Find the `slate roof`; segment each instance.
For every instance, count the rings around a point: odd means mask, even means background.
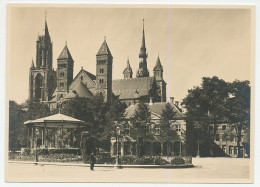
[[[153,80],[153,77],[139,77],[141,78],[137,78],[123,79],[113,80],[112,84],[112,88],[113,92],[116,96],[119,96],[119,99],[129,99],[138,98],[142,96],[146,96],[149,95],[149,90],[151,89]]]
[[[164,106],[168,103],[166,102],[159,102],[157,103],[153,103],[151,106],[148,102],[147,104],[151,112],[160,116],[161,116],[162,110],[166,107]],[[125,115],[126,113],[126,118],[129,118],[133,116],[136,109],[137,109],[138,103],[134,105],[130,105],[126,110]],[[170,103],[172,107],[174,112],[176,112],[175,117],[177,119],[182,119],[186,116],[182,113],[181,113],[179,109],[172,103]]]
[[[85,98],[89,98],[93,97],[93,95],[91,91],[80,81],[81,82],[79,82],[74,86],[73,90],[72,90],[67,94],[66,95],[64,98],[67,99],[71,99],[79,97]]]
[[[58,58],[58,60],[61,59],[69,59],[73,60],[72,56],[71,55],[67,46],[66,44]]]
[[[162,66],[160,61],[159,54],[154,68],[152,69],[155,70],[162,70],[163,72],[163,66]]]
[[[106,41],[105,39],[99,50],[97,54],[97,56],[102,55],[108,55],[112,56],[112,55],[108,46],[106,42]]]
[[[89,72],[83,69],[84,73],[89,76],[89,78],[93,80],[93,81],[96,80],[96,76]]]

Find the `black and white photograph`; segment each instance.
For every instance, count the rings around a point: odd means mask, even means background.
[[[161,5],[77,4],[19,4],[13,3],[7,5],[6,14],[6,105],[5,182],[30,182],[141,183],[254,183],[254,114],[255,64],[254,60],[255,42],[255,6],[232,5],[227,6],[183,5]]]

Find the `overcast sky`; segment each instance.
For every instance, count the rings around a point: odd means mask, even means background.
[[[113,79],[120,79],[124,77],[122,73],[126,65],[128,56],[135,76],[139,61],[139,53],[142,35],[142,20],[145,19],[145,36],[148,55],[148,67],[151,76],[158,54],[164,69],[164,78],[167,83],[167,97],[173,96],[180,101],[186,96],[188,90],[201,83],[202,77],[215,75],[227,81],[242,80],[250,80],[251,45],[250,41],[251,33],[251,14],[250,9],[219,9],[177,8],[112,8],[62,7],[13,7],[9,9],[7,31],[8,35],[7,44],[7,89],[9,93],[9,98],[20,103],[28,99],[29,87],[29,69],[31,65],[32,57],[35,61],[36,51],[36,42],[38,33],[42,34],[44,28],[45,10],[47,11],[47,21],[50,34],[53,44],[53,63],[55,70],[57,66],[57,59],[66,42],[74,60],[74,76],[78,73],[81,67],[95,75],[96,55],[105,37],[113,57]]]

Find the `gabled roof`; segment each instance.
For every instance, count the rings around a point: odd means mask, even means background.
[[[112,89],[114,94],[120,97],[118,98],[120,99],[127,99],[138,98],[140,97],[149,95],[149,92],[152,87],[153,77],[139,77],[141,78],[137,78],[123,79],[113,80],[112,85]]]
[[[92,98],[93,96],[92,92],[80,81],[74,86],[73,90],[72,90],[63,98],[67,99],[71,99],[79,97],[86,98]]]
[[[156,103],[153,103],[151,106],[148,102],[147,104],[151,112],[152,113],[158,115],[156,116],[161,116],[162,112],[162,110],[166,107],[164,106],[168,103],[166,102],[160,102]],[[125,115],[126,113],[126,118],[129,118],[133,116],[138,106],[138,103],[134,105],[130,105],[126,110]],[[175,117],[177,119],[182,119],[186,116],[182,113],[181,113],[179,109],[172,103],[170,103],[172,107],[174,112],[176,112]]]
[[[58,58],[58,60],[61,59],[71,59],[73,62],[73,59],[67,46],[67,44],[66,44]]]
[[[96,76],[93,74],[83,69],[82,69],[87,76],[89,76],[89,77],[92,81],[96,80]]]
[[[110,55],[112,58],[112,55],[108,46],[106,42],[106,39],[105,39],[99,50],[97,54],[97,56],[102,55]]]

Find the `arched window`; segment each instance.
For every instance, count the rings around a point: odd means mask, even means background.
[[[61,72],[60,75],[60,77],[64,77],[64,72]]]
[[[60,87],[64,87],[64,83],[62,82],[60,82]]]
[[[156,135],[160,135],[160,126],[158,125],[155,126],[155,132],[154,130],[155,134]]]
[[[104,82],[103,79],[100,79],[99,82],[101,84]]]
[[[83,76],[80,77],[81,81],[83,81]]]
[[[100,73],[104,73],[104,69],[102,67],[100,70]]]

